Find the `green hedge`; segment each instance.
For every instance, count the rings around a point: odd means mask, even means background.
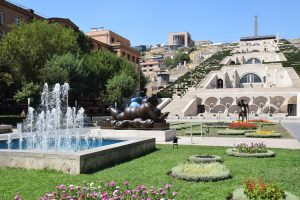
[[[221,130],[217,131],[217,134],[220,135],[245,135],[245,130],[237,130],[228,129],[224,130]]]
[[[220,156],[214,155],[210,155],[202,154],[200,155],[193,155],[189,157],[189,161],[193,162],[194,163],[203,163],[218,162],[222,162],[222,160]]]
[[[249,132],[251,133],[246,133],[245,135],[246,137],[250,137],[265,138],[276,138],[281,137],[281,134],[276,132],[271,134],[257,134],[254,132]]]
[[[226,154],[230,156],[241,157],[254,157],[259,158],[270,157],[274,157],[275,155],[275,153],[273,151],[269,150],[268,149],[266,153],[240,153],[237,151],[233,150],[233,148],[230,148],[226,150]]]
[[[24,122],[22,121],[26,118],[24,117],[13,115],[8,115],[6,116],[0,116],[0,124],[4,124],[16,126],[18,122],[19,123]]]

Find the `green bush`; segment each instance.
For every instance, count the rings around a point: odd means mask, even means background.
[[[245,130],[236,130],[224,129],[226,130],[221,130],[217,131],[217,134],[220,135],[245,135]]]
[[[173,168],[172,169],[172,174],[174,177],[188,181],[204,182],[213,181],[217,181],[227,179],[231,177],[229,170],[223,165],[217,162],[206,164],[200,163],[202,164],[189,163],[181,164]]]
[[[266,153],[240,153],[232,148],[230,148],[226,150],[226,154],[230,156],[241,157],[254,157],[259,158],[270,157],[274,157],[275,155],[275,153],[273,151],[269,150],[268,149]]]
[[[244,189],[242,188],[238,188],[234,190],[232,194],[231,200],[250,200],[244,193]],[[299,198],[293,194],[289,192],[284,191],[285,197],[284,199],[287,200],[300,200],[300,198]]]
[[[205,154],[202,154],[198,155],[193,155],[189,157],[189,160],[194,163],[203,163],[218,162],[222,162],[222,160],[220,156],[212,155]]]
[[[285,199],[285,195],[283,190],[281,189],[276,185],[269,183],[264,183],[260,176],[258,183],[250,179],[244,181],[244,194],[250,199],[262,199],[266,200],[281,199]]]
[[[245,135],[246,137],[250,137],[265,138],[276,138],[281,137],[281,134],[276,132],[271,134],[258,134],[254,132],[249,132],[251,133],[246,133]]]
[[[13,115],[8,115],[6,116],[0,116],[0,124],[4,124],[16,126],[18,122],[19,123],[24,122],[22,121],[26,118],[24,117]]]

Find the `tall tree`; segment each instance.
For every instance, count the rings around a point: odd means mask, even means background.
[[[0,43],[0,58],[2,66],[9,67],[14,72],[13,76],[18,77],[17,79],[22,88],[18,91],[22,93],[22,89],[28,90],[28,88],[37,88],[32,86],[32,84],[37,86],[41,84],[41,79],[40,72],[47,60],[51,59],[54,54],[63,54],[69,52],[76,54],[80,52],[80,50],[77,39],[77,34],[71,29],[65,28],[58,24],[51,24],[45,20],[34,20],[29,23],[21,22],[20,26],[13,26],[12,31],[7,33]],[[23,94],[27,94],[24,90]],[[18,95],[23,96],[25,95]]]

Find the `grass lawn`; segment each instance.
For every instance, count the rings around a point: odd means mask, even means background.
[[[199,122],[186,122],[184,123],[179,123],[181,124],[175,123],[171,123],[171,128],[176,128],[176,134],[179,136],[183,136],[187,135],[186,132],[190,132],[191,130],[191,125],[193,125],[193,133],[196,132],[200,132],[201,129],[199,125],[201,123]],[[281,137],[279,138],[293,138],[293,137],[281,124],[277,123],[273,124],[275,125],[265,125],[260,129],[263,130],[268,130],[275,131],[281,134]],[[204,136],[221,137],[246,137],[243,135],[238,135],[240,136],[232,135],[221,135],[217,134],[218,129],[219,130],[223,130],[226,128],[209,128],[209,134]],[[203,128],[203,132],[205,133],[205,128]]]
[[[12,200],[15,194],[21,194],[25,200],[33,200],[41,196],[46,192],[54,191],[56,186],[60,184],[75,184],[82,185],[83,181],[91,182],[95,182],[101,178],[106,182],[113,180],[120,184],[125,180],[129,181],[131,185],[135,186],[139,184],[144,184],[148,187],[152,186],[159,187],[164,187],[166,183],[172,184],[172,189],[179,193],[176,199],[201,200],[213,199],[218,200],[223,199],[238,186],[243,183],[244,177],[248,177],[257,180],[257,177],[262,176],[264,180],[268,180],[281,186],[283,189],[291,192],[300,197],[300,150],[292,150],[274,149],[277,156],[273,158],[242,158],[232,157],[225,155],[226,147],[216,147],[186,146],[180,145],[178,149],[172,149],[171,145],[157,145],[157,151],[125,163],[91,174],[71,175],[49,170],[28,170],[12,168],[0,169],[0,200]],[[221,156],[225,161],[224,163],[228,168],[234,178],[218,182],[208,182],[204,183],[196,182],[188,182],[170,177],[166,174],[171,168],[182,162],[185,162],[190,155],[199,154],[213,154]]]

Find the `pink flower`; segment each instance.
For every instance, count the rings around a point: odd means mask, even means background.
[[[21,200],[21,196],[17,195],[13,198],[16,200]]]
[[[110,184],[111,187],[115,187],[115,182],[113,181],[111,181]]]
[[[123,184],[125,185],[129,185],[129,182],[128,181],[124,181]]]
[[[168,189],[172,186],[170,184],[166,184],[165,188]]]
[[[177,192],[173,192],[172,195],[175,196],[177,195]]]
[[[166,191],[164,190],[163,190],[159,193],[163,196],[166,195]]]

